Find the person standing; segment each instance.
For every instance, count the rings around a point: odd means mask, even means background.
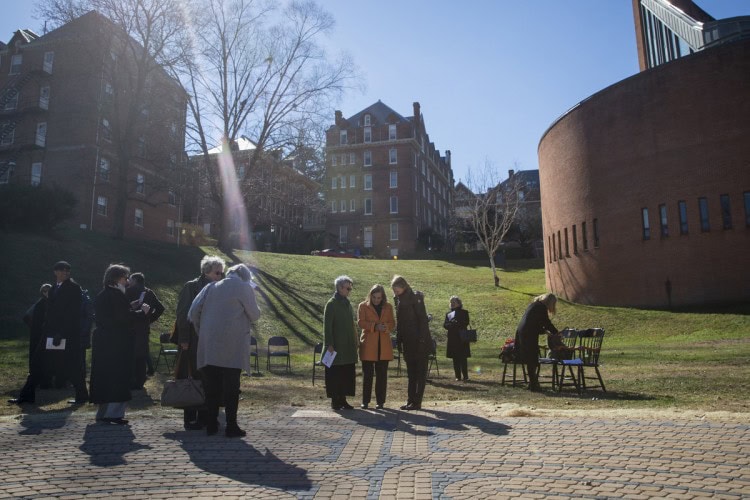
[[[530,391],[542,391],[538,381],[539,355],[539,335],[548,333],[557,334],[558,330],[551,322],[549,314],[555,314],[557,297],[549,292],[534,298],[532,302],[527,308],[517,328],[515,339],[515,347],[519,361],[526,364]]]
[[[201,275],[195,279],[185,283],[179,295],[176,313],[176,326],[179,351],[176,363],[177,368],[175,378],[180,379],[188,378],[188,374],[195,378],[201,378],[197,368],[197,355],[198,337],[193,325],[189,320],[188,315],[192,303],[202,289],[208,284],[222,279],[225,265],[224,260],[216,256],[205,256],[200,263]],[[199,430],[205,428],[205,409],[194,407],[183,409],[184,429],[189,430]]]
[[[134,323],[148,315],[150,307],[146,302],[133,309],[126,296],[126,286],[130,269],[120,264],[112,264],[106,269],[103,280],[103,290],[95,297],[95,321],[96,327],[92,343],[92,358],[90,382],[91,390],[91,402],[100,405],[96,414],[96,421],[123,425],[129,422],[124,419],[127,402],[131,399],[130,387],[133,367]]]
[[[32,367],[32,362],[34,354],[39,347],[43,336],[43,328],[47,305],[48,295],[52,285],[46,283],[40,286],[40,298],[28,309],[23,318],[24,323],[29,327],[29,342],[28,361],[29,371]],[[44,345],[40,348],[44,349]]]
[[[428,365],[428,357],[432,349],[432,339],[429,328],[429,323],[424,302],[424,295],[418,291],[414,291],[403,277],[395,275],[390,285],[395,295],[397,327],[397,343],[407,365],[408,387],[408,396],[407,403],[400,408],[404,410],[417,410],[421,409],[426,380]]]
[[[355,396],[355,368],[357,357],[357,348],[358,340],[354,315],[351,304],[348,298],[353,288],[353,280],[347,276],[338,276],[334,282],[335,292],[326,304],[324,310],[324,343],[329,353],[336,353],[331,366],[325,368],[326,395],[331,399],[331,407],[335,410],[354,408],[347,402],[346,396]]]
[[[204,287],[193,302],[188,315],[198,334],[197,367],[203,374],[205,385],[207,414],[206,429],[207,435],[217,434],[219,425],[218,420],[219,407],[223,399],[226,417],[225,436],[230,437],[243,437],[247,433],[239,427],[237,421],[241,371],[250,371],[250,333],[252,324],[259,319],[260,315],[253,288],[250,284],[252,276],[248,267],[244,263],[229,268],[226,278]]]
[[[371,289],[366,300],[360,303],[358,307],[358,324],[361,329],[360,342],[360,359],[362,364],[363,382],[362,408],[367,410],[371,397],[374,373],[375,379],[376,409],[383,409],[386,399],[388,367],[389,361],[393,359],[392,341],[390,336],[395,326],[393,308],[386,300],[384,287],[377,283]]]
[[[447,338],[446,357],[452,358],[455,376],[456,381],[468,381],[468,359],[471,355],[469,342],[463,340],[460,335],[460,331],[467,329],[470,322],[469,312],[463,309],[462,300],[457,296],[450,297],[450,311],[445,315],[444,327],[447,331]]]
[[[147,377],[149,353],[150,324],[156,321],[161,316],[165,309],[163,305],[153,291],[145,286],[145,276],[141,272],[131,273],[128,283],[126,296],[132,307],[136,311],[144,302],[150,306],[150,310],[148,314],[138,317],[134,324],[134,356],[133,377],[131,388],[137,390],[142,389]]]
[[[43,338],[41,342],[46,343],[46,339],[50,338],[54,346],[61,346],[64,340],[65,344],[63,351],[63,374],[73,385],[75,389],[75,399],[68,402],[72,404],[85,404],[88,400],[89,396],[82,369],[80,338],[82,291],[80,286],[71,279],[71,265],[65,261],[59,261],[52,267],[57,282],[50,290],[47,303],[47,311],[42,330]],[[18,397],[7,401],[14,404],[35,403],[35,391],[43,372],[44,357],[44,350],[38,349],[33,361],[33,367]]]

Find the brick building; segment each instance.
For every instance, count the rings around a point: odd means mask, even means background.
[[[106,18],[92,11],[42,36],[27,30],[18,30],[7,44],[0,44],[0,183],[19,183],[60,187],[73,193],[78,202],[73,223],[82,229],[113,232],[118,189],[125,183],[127,199],[123,215],[124,236],[166,241],[177,241],[178,202],[174,177],[183,161],[186,97],[180,86],[154,63],[146,81],[147,88],[140,102],[133,102],[133,63],[128,50],[135,42]],[[121,172],[118,159],[125,153],[130,159],[130,168]],[[129,142],[120,139],[127,133],[135,134]]]
[[[719,21],[690,18],[686,1],[635,0],[634,9],[643,71],[594,94],[554,122],[540,139],[539,153],[543,227],[545,238],[546,283],[549,290],[573,302],[602,305],[665,307],[750,300],[750,186],[750,58],[749,17]],[[696,40],[681,40],[679,33],[697,33]]]
[[[336,110],[334,123],[326,132],[326,174],[325,189],[328,212],[326,226],[327,246],[383,257],[408,255],[416,250],[419,231],[430,229],[446,240],[452,204],[453,176],[449,150],[443,157],[429,140],[419,103],[413,103],[413,116],[404,117],[380,101],[346,119]]]

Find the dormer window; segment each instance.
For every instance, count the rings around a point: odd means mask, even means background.
[[[371,124],[371,115],[367,114],[364,117],[364,126],[370,126]]]

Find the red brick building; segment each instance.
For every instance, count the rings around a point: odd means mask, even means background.
[[[670,53],[670,32],[657,28],[662,40],[639,43],[641,48],[650,44],[663,52],[649,57],[658,64],[587,98],[552,124],[539,143],[540,176],[547,288],[560,296],[578,303],[604,305],[665,307],[750,300],[750,127],[750,38],[735,35],[724,43],[713,43],[698,49]],[[642,0],[636,7],[636,19],[642,19],[642,5],[655,3]],[[648,26],[656,26],[656,14],[648,10]],[[667,14],[660,14],[666,26],[677,28]]]
[[[340,111],[335,111],[335,124],[327,130],[326,145],[326,181],[324,186],[328,211],[326,226],[327,246],[384,257],[408,255],[416,250],[419,231],[429,228],[446,240],[448,235],[448,224],[452,203],[453,176],[449,150],[443,157],[429,140],[419,103],[413,103],[413,116],[405,117],[379,101],[345,120]]]
[[[106,18],[93,11],[40,37],[29,30],[18,30],[7,44],[0,44],[0,183],[19,183],[59,187],[72,192],[79,203],[72,223],[82,229],[109,232],[113,231],[116,191],[120,185],[118,163],[124,144],[120,139],[126,121],[135,122],[133,146],[126,152],[131,159],[127,177],[127,201],[124,220],[124,236],[165,241],[177,241],[178,204],[174,175],[183,161],[186,97],[180,86],[159,67],[149,74],[144,100],[134,104],[129,98],[132,92],[125,40],[127,36]]]

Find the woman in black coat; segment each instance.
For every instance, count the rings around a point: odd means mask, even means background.
[[[518,326],[515,339],[515,345],[517,360],[526,364],[529,381],[529,390],[540,392],[541,388],[538,381],[539,335],[550,333],[559,333],[548,316],[555,313],[557,300],[554,294],[548,293],[534,298],[533,302],[528,306]]]
[[[134,343],[134,334],[133,327],[136,320],[150,311],[150,307],[147,303],[140,304],[137,310],[133,310],[125,294],[130,269],[121,265],[110,265],[105,272],[103,289],[95,298],[96,324],[92,345],[92,359],[90,385],[90,401],[99,405],[96,417],[96,421],[124,425],[128,423],[124,418],[127,401],[131,399],[130,389],[133,363]]]
[[[468,363],[467,359],[471,356],[470,347],[470,343],[462,340],[460,336],[459,332],[467,329],[470,322],[469,312],[463,309],[461,299],[457,296],[450,297],[450,312],[445,315],[444,327],[447,331],[447,342],[446,357],[452,358],[456,382],[460,380],[468,381]]]
[[[397,342],[399,349],[403,354],[407,366],[408,386],[408,399],[406,404],[401,406],[401,410],[420,410],[425,387],[428,365],[428,357],[433,347],[424,300],[424,295],[418,291],[413,291],[406,280],[400,276],[395,276],[391,282],[391,286],[395,296],[397,323]]]

